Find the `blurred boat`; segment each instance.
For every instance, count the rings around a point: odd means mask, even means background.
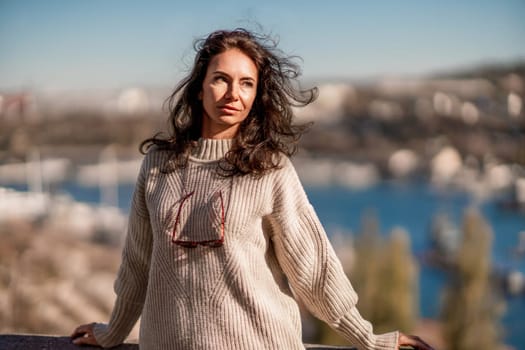
[[[514,185],[511,189],[510,195],[508,197],[498,201],[498,205],[503,209],[508,210],[517,211],[521,212],[525,214],[525,177],[520,177],[515,180]]]

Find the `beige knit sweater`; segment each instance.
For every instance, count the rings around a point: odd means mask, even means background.
[[[231,140],[201,140],[191,155],[187,168],[169,172],[164,172],[168,151],[151,150],[144,159],[133,198],[126,241],[122,256],[122,262],[115,284],[116,300],[109,324],[95,324],[95,335],[98,342],[106,348],[122,342],[141,316],[140,348],[144,350],[190,349],[302,349],[300,312],[294,298],[300,298],[312,313],[327,323],[360,349],[395,349],[398,332],[374,335],[370,324],[361,317],[356,308],[357,297],[342,268],[288,158],[282,157],[282,167],[260,178],[250,176],[223,178],[216,174],[218,162],[232,145]],[[181,247],[172,243],[172,239],[199,241],[219,239],[224,221],[224,245],[218,248],[199,246],[195,248]],[[182,201],[189,192],[193,194]]]

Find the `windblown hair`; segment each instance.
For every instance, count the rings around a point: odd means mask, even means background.
[[[192,147],[201,135],[203,112],[202,102],[198,97],[210,62],[213,57],[229,49],[238,49],[251,58],[258,70],[258,82],[255,100],[248,116],[241,124],[230,151],[226,154],[221,166],[223,176],[229,176],[251,174],[260,175],[279,166],[280,153],[290,156],[296,152],[298,139],[305,132],[309,125],[293,125],[293,107],[305,106],[317,98],[317,88],[300,90],[297,79],[300,74],[300,67],[292,61],[294,57],[285,56],[277,47],[277,42],[266,36],[261,36],[244,29],[236,29],[231,31],[221,30],[213,32],[203,39],[197,40],[193,45],[197,53],[191,73],[179,83],[166,101],[169,109],[169,121],[170,129],[168,138],[158,134],[142,142],[140,149],[144,154],[151,146],[174,151],[170,161],[172,170],[185,166]]]

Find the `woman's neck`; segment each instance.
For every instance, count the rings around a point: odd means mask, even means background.
[[[235,138],[240,126],[239,124],[230,125],[224,124],[211,123],[205,118],[204,118],[201,130],[201,137],[205,139],[231,139]]]
[[[236,130],[224,129],[226,130],[222,130],[213,132],[204,132],[204,130],[201,134],[201,137],[205,139],[212,139],[216,140],[225,139],[232,139],[234,138],[236,134]]]

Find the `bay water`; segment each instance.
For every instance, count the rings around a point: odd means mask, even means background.
[[[359,190],[333,186],[323,187],[306,187],[307,194],[329,236],[338,233],[354,235],[360,231],[363,215],[370,211],[374,212],[379,221],[381,234],[387,235],[393,228],[402,227],[407,231],[411,240],[412,253],[417,258],[430,248],[430,226],[435,215],[444,213],[460,228],[465,210],[472,205],[477,206],[493,230],[492,262],[497,269],[503,271],[517,270],[525,274],[525,256],[519,257],[512,253],[518,244],[518,236],[521,231],[525,231],[525,214],[513,211],[506,211],[499,206],[496,199],[475,204],[469,195],[463,192],[447,190],[438,190],[423,182],[410,183],[382,182],[372,187]],[[441,296],[448,279],[447,274],[439,268],[420,264],[419,287],[420,312],[421,317],[439,319],[441,304]],[[505,342],[517,349],[525,349],[525,295],[505,297],[506,311],[503,318],[505,330]],[[63,183],[58,190],[68,193],[76,200],[93,204],[98,203],[100,198],[99,189],[95,187],[84,187],[74,183]],[[119,206],[124,212],[128,212],[134,185],[121,184],[118,189],[119,199]]]

